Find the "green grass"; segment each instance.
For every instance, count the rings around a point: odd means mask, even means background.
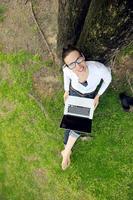
[[[54,97],[44,100],[43,104],[47,111],[50,119],[46,119],[44,114],[34,100],[30,98],[28,94],[32,91],[32,74],[41,68],[46,63],[42,63],[38,55],[32,55],[22,51],[15,54],[6,54],[0,53],[0,130],[0,200],[79,200],[133,200],[133,161],[132,157],[133,153],[132,143],[133,139],[133,113],[127,113],[123,112],[118,99],[118,94],[110,88],[101,98],[100,104],[95,113],[93,123],[93,131],[94,139],[88,142],[78,140],[73,150],[71,167],[64,172],[61,169],[61,161],[60,152],[63,147],[63,131],[59,127],[60,122],[63,112],[63,87]]]
[[[7,9],[5,6],[1,5],[0,6],[0,22],[3,22],[5,18],[5,13]]]

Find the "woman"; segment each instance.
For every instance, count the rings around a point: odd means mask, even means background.
[[[81,51],[75,47],[74,47],[70,45],[69,44],[67,48],[63,48],[62,56],[63,62],[66,64],[63,66],[64,80],[64,91],[65,89],[64,98],[64,103],[69,95],[82,96],[92,98],[94,99],[94,108],[98,107],[100,97],[105,91],[109,85],[111,81],[111,74],[110,70],[101,63],[94,61],[85,61],[85,58]],[[65,130],[64,139],[64,143],[65,147],[63,151],[61,153],[63,158],[62,163],[62,169],[65,170],[70,164],[70,160],[71,150],[73,146],[76,141],[80,136],[80,133],[76,131],[70,130]],[[102,84],[99,90],[97,92],[97,88],[101,82],[102,79]]]

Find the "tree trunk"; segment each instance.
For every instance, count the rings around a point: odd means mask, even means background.
[[[84,26],[82,31],[78,42],[77,45],[87,55],[89,59],[98,60],[102,62],[108,62],[111,56],[114,52],[115,50],[120,48],[124,45],[129,43],[132,39],[133,35],[132,36],[133,30],[133,24],[131,18],[131,14],[133,6],[132,4],[132,0],[123,1],[117,0],[92,0],[85,20]]]
[[[59,5],[58,24],[58,28],[57,47],[60,58],[62,48],[68,44],[76,44],[82,30],[84,22],[91,0],[59,0]]]

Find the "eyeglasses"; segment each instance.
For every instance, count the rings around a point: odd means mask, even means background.
[[[73,69],[76,67],[76,64],[79,64],[83,62],[84,60],[85,62],[85,58],[82,54],[82,56],[78,57],[75,61],[69,64],[70,65],[65,64],[64,67],[66,66],[70,69],[72,70]]]

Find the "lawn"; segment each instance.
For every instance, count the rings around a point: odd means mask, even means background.
[[[32,75],[46,63],[41,61],[38,55],[32,55],[22,51],[15,54],[8,54],[0,53],[0,200],[90,200],[132,200],[133,198],[133,125],[133,113],[124,112],[121,107],[118,97],[118,91],[110,87],[106,93],[101,97],[99,106],[94,114],[93,127],[93,139],[90,141],[84,141],[78,140],[73,150],[71,166],[65,171],[61,171],[61,159],[60,152],[63,147],[63,130],[59,128],[60,121],[63,113],[63,86],[52,98],[48,98],[42,101],[42,104],[45,108],[49,117],[46,117],[35,100],[29,94],[33,91],[32,82]]]

